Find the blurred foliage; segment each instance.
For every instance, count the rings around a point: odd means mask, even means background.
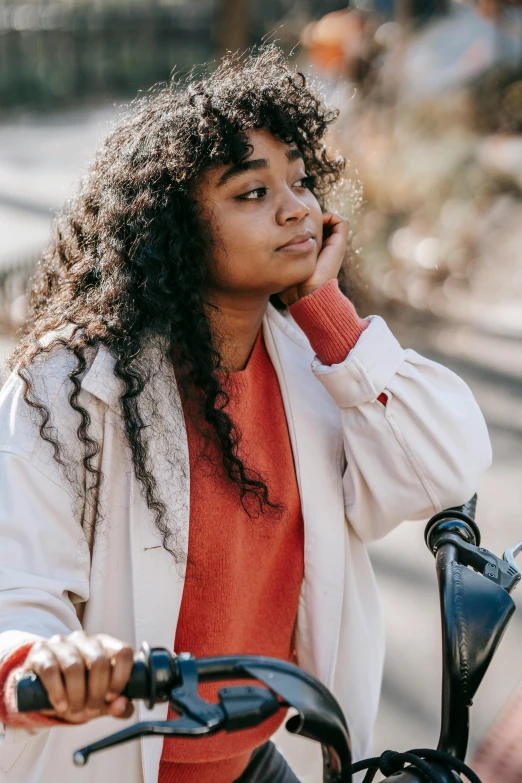
[[[344,199],[342,210],[349,216],[353,234],[353,246],[376,304],[395,303],[399,309],[405,307],[509,333],[522,334],[522,138],[522,34],[516,57],[516,31],[522,32],[522,16],[486,18],[455,4],[452,12],[461,14],[462,36],[458,33],[448,42],[447,29],[455,30],[451,15],[434,19],[423,29],[379,18],[367,11],[345,12],[347,16],[359,15],[358,22],[344,20],[345,40],[352,36],[345,57],[329,60],[330,96],[342,108],[334,142],[348,159],[348,191],[355,195]],[[310,58],[322,67],[326,43],[333,45],[335,36],[323,37],[319,61],[316,43],[320,30],[328,27],[323,24],[306,32]],[[435,87],[430,75],[434,71],[441,74],[446,67],[450,78]],[[506,30],[515,37],[508,60],[503,40]],[[477,34],[469,33],[468,24],[477,26]],[[342,20],[339,16],[334,27],[339,31]],[[416,78],[414,92],[407,87]]]

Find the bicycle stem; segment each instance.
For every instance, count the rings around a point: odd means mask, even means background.
[[[507,552],[503,560],[480,545],[480,532],[474,520],[475,502],[475,498],[463,506],[439,512],[427,523],[425,539],[429,549],[435,556],[440,598],[443,652],[441,722],[438,750],[464,761],[469,739],[469,708],[515,609],[514,603],[510,594],[520,580],[520,573],[514,562],[514,557],[521,547],[517,545]]]

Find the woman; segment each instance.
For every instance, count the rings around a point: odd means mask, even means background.
[[[195,742],[148,740],[98,755],[82,771],[71,767],[72,750],[114,729],[113,716],[129,721],[132,707],[120,693],[129,675],[133,649],[143,641],[201,655],[251,653],[296,660],[333,690],[347,715],[356,759],[367,753],[377,706],[383,655],[383,637],[375,585],[364,543],[386,534],[404,519],[420,519],[470,498],[491,456],[485,423],[468,387],[450,371],[399,346],[381,318],[361,319],[336,282],[347,247],[348,227],[343,217],[323,210],[324,196],[342,174],[343,160],[329,155],[322,140],[335,115],[272,46],[244,59],[230,57],[211,75],[177,90],[162,89],[138,103],[106,140],[78,194],[57,222],[56,234],[39,267],[28,334],[13,357],[14,370],[0,397],[0,519],[1,543],[0,642],[3,739],[0,763],[8,782],[95,781],[221,783],[252,780],[293,781],[297,779],[268,740],[282,720],[281,715],[257,729]],[[19,668],[35,670],[46,684],[54,710],[44,717],[17,715],[12,694]],[[159,704],[152,717],[165,719],[168,707]]]

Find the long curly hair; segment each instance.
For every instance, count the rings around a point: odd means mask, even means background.
[[[210,264],[212,259],[212,231],[203,217],[195,192],[199,179],[211,166],[243,162],[248,155],[247,131],[262,128],[284,143],[295,143],[300,150],[320,204],[343,171],[344,159],[328,153],[324,135],[338,113],[329,109],[303,75],[290,67],[280,49],[271,44],[242,56],[228,54],[212,73],[153,88],[146,96],[134,101],[104,142],[77,193],[55,221],[51,243],[43,254],[33,282],[26,333],[10,361],[24,382],[24,399],[38,413],[40,436],[51,444],[56,462],[66,466],[55,416],[32,390],[31,365],[40,354],[51,351],[58,343],[75,357],[75,368],[70,374],[69,403],[79,417],[77,436],[82,446],[86,491],[98,495],[102,476],[96,459],[101,447],[92,434],[89,412],[81,404],[80,390],[89,352],[103,343],[115,359],[115,374],[123,383],[121,409],[136,475],[165,547],[177,560],[185,555],[178,551],[149,458],[139,400],[146,381],[138,359],[150,334],[161,337],[169,360],[174,363],[181,395],[197,401],[198,417],[217,442],[227,476],[237,486],[240,500],[251,517],[277,505],[254,466],[245,466],[238,452],[240,433],[227,413],[228,394],[220,380],[221,358],[204,309]],[[60,329],[60,337],[41,339]]]

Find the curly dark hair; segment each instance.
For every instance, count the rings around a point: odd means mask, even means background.
[[[24,399],[38,412],[40,436],[51,443],[56,461],[65,466],[56,424],[50,412],[32,389],[31,366],[38,355],[52,350],[57,343],[74,355],[76,367],[69,375],[71,383],[69,402],[80,418],[77,436],[81,443],[87,491],[98,494],[102,477],[95,459],[101,448],[90,432],[90,417],[79,398],[81,379],[87,365],[87,353],[103,343],[115,359],[115,374],[124,384],[121,407],[135,472],[166,549],[178,560],[186,554],[177,552],[164,501],[159,497],[144,435],[146,425],[137,403],[146,383],[138,358],[150,334],[163,338],[169,360],[174,362],[181,395],[197,401],[204,426],[217,440],[226,473],[238,488],[240,499],[251,516],[276,506],[261,476],[243,463],[238,453],[240,434],[227,413],[228,396],[219,380],[221,358],[204,310],[208,270],[212,255],[212,234],[201,213],[195,190],[200,177],[214,165],[243,162],[250,152],[246,133],[251,129],[264,129],[285,143],[295,143],[302,154],[320,204],[343,170],[343,158],[328,154],[324,135],[338,113],[326,107],[317,91],[308,84],[304,75],[294,70],[274,44],[240,56],[228,54],[212,73],[153,88],[146,96],[133,102],[117,127],[108,134],[78,192],[55,221],[53,237],[40,262],[32,286],[30,312],[25,336],[10,361],[24,381]],[[60,336],[42,343],[43,336],[60,329]]]

